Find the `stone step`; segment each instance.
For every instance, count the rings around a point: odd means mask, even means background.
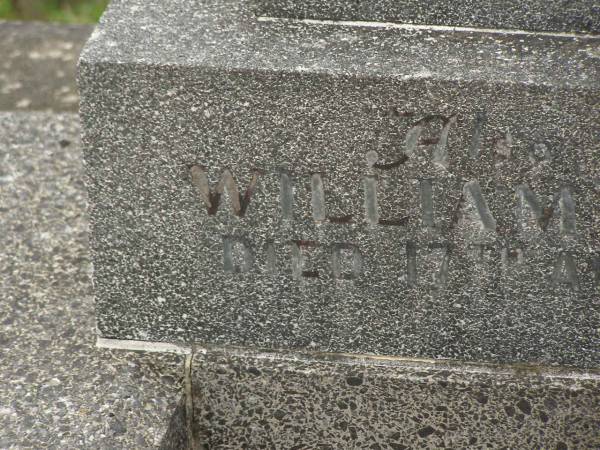
[[[478,366],[459,366],[442,363],[303,355],[253,353],[239,350],[215,350],[195,355],[192,379],[194,387],[194,438],[199,448],[222,448],[227,447],[300,449],[305,448],[369,449],[450,448],[528,448],[573,449],[598,448],[600,444],[598,413],[600,409],[600,379],[598,374],[560,372],[555,369],[505,368]]]
[[[99,332],[103,338],[200,343],[504,363],[558,364],[588,368],[599,366],[600,221],[596,208],[600,201],[600,64],[600,39],[497,33],[412,30],[392,27],[289,23],[256,19],[249,1],[129,0],[114,3],[81,56],[80,74],[87,182],[89,192]]]
[[[276,0],[254,0],[256,14],[263,16],[303,19],[338,20],[353,21],[378,21],[420,25],[513,29],[541,31],[600,33],[600,4],[594,0],[559,1],[531,0],[488,0],[475,2],[468,0],[437,0],[425,2],[414,0]]]

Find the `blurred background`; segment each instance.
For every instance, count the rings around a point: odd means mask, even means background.
[[[109,0],[0,0],[0,20],[39,20],[72,23],[93,23],[97,21],[108,4]]]
[[[110,0],[0,0],[0,111],[45,111],[74,113],[78,111],[79,98],[76,80],[76,65],[80,52]],[[4,448],[2,444],[0,438],[0,448]]]

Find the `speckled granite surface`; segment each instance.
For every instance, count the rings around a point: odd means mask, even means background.
[[[281,17],[338,20],[384,21],[423,25],[434,25],[550,31],[600,32],[600,4],[594,0],[577,0],[573,1],[547,0],[431,0],[427,1],[413,0],[255,0],[257,14]]]
[[[190,0],[116,0],[82,53],[80,68],[87,182],[89,191],[99,330],[107,338],[290,349],[481,361],[600,367],[600,159],[600,38],[583,38],[257,21],[247,0],[200,1]]]
[[[0,113],[0,449],[153,449],[160,445],[181,395],[182,360],[180,356],[147,354],[97,349],[87,232],[86,197],[82,181],[81,154],[78,119],[74,114],[55,115],[43,113]]]
[[[92,29],[92,25],[75,25],[53,24],[38,22],[9,22],[0,20],[0,110],[45,110],[74,112],[78,110],[79,98],[75,78],[77,58]]]
[[[201,448],[220,449],[253,448],[304,449],[309,448],[332,449],[542,449],[571,450],[600,448],[600,375],[537,370],[481,367],[409,362],[327,357],[312,358],[300,355],[260,354],[214,351],[195,355],[194,387],[195,391],[195,433]]]

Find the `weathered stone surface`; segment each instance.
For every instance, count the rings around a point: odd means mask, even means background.
[[[588,367],[599,366],[600,194],[600,39],[413,30],[257,22],[247,1],[200,2],[123,0],[115,1],[81,57],[80,76],[99,331],[105,338],[204,343],[482,361],[546,363]]]
[[[552,371],[531,371],[527,368],[515,369],[437,364],[363,358],[315,357],[294,355],[241,353],[236,351],[212,351],[195,355],[194,389],[194,412],[195,438],[202,448],[284,448],[289,449],[314,448],[358,449],[521,448],[570,449],[596,448],[600,447],[600,377],[596,374],[577,374]]]
[[[432,25],[516,29],[538,31],[581,32],[600,33],[600,5],[594,0],[559,1],[555,0],[487,0],[474,2],[470,0],[437,0],[429,1],[407,0],[255,0],[257,15],[276,17],[308,19],[379,21],[421,25]]]
[[[118,352],[96,348],[94,305],[90,275],[91,268],[88,247],[88,222],[82,172],[78,117],[73,114],[56,115],[44,113],[0,113],[0,449],[154,449],[163,441],[167,449],[175,436],[174,432],[163,438],[181,394],[183,363],[181,356]]]
[[[92,25],[65,25],[31,22],[10,22],[0,21],[0,110],[45,110],[74,112],[78,110],[79,102],[75,76],[76,72],[76,61],[84,43],[91,33]]]

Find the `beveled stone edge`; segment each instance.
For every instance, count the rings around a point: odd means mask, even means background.
[[[397,367],[401,369],[420,370],[446,370],[457,373],[470,374],[535,377],[551,380],[568,379],[572,380],[600,382],[600,369],[584,369],[573,367],[539,365],[527,363],[519,364],[503,364],[468,362],[455,360],[415,358],[396,356],[387,356],[343,353],[330,353],[322,352],[251,349],[238,347],[212,346],[129,340],[122,340],[97,337],[97,348],[135,351],[139,351],[180,354],[192,358],[196,355],[219,354],[238,359],[251,358],[276,362],[299,362],[308,363],[313,362],[348,365],[377,366]]]
[[[597,84],[589,81],[592,77],[574,81],[572,74],[553,75],[552,79],[519,81],[503,77],[487,78],[475,71],[456,79],[456,74],[451,75],[439,71],[423,76],[422,71],[401,74],[378,70],[376,74],[371,70],[359,70],[355,68],[349,71],[333,65],[327,69],[313,67],[309,70],[298,70],[298,66],[288,67],[281,63],[264,65],[264,61],[259,62],[254,60],[234,61],[230,58],[226,60],[212,60],[208,61],[204,58],[172,57],[181,53],[168,50],[171,57],[156,59],[156,50],[150,51],[151,56],[138,49],[132,53],[115,55],[111,48],[119,41],[122,45],[126,40],[122,31],[111,26],[121,9],[121,2],[115,2],[107,10],[81,52],[78,62],[77,78],[83,104],[83,93],[90,89],[87,71],[92,71],[97,68],[122,67],[161,69],[169,70],[174,67],[199,69],[215,73],[275,73],[301,75],[316,75],[337,76],[341,74],[362,77],[385,78],[391,75],[405,81],[422,78],[449,81],[489,81],[495,84],[520,84],[597,90]],[[245,22],[244,32],[249,35],[264,34],[263,27],[273,21],[279,29],[282,23],[337,25],[361,25],[354,27],[339,27],[362,29],[372,32],[384,30],[388,28],[402,34],[414,35],[415,31],[440,34],[459,34],[470,40],[473,35],[487,36],[491,38],[511,36],[513,38],[526,35],[535,39],[567,39],[577,43],[588,45],[600,41],[600,35],[569,32],[542,32],[489,28],[402,24],[394,22],[382,22],[279,18],[263,14],[247,16],[235,16],[253,19]],[[593,57],[584,52],[573,53],[579,62]],[[228,39],[223,39],[219,46],[227,46]],[[289,36],[285,35],[283,40],[289,40]],[[372,24],[370,30],[365,24]],[[522,58],[516,64],[520,67]],[[548,37],[542,33],[549,33]]]
[[[277,17],[266,15],[261,15],[256,18],[256,22],[263,23],[302,24],[311,25],[335,25],[347,27],[379,29],[393,29],[405,31],[428,31],[458,33],[471,33],[528,36],[536,36],[554,38],[565,38],[591,40],[600,40],[600,34],[593,34],[582,32],[540,31],[525,30],[519,29],[495,28],[442,25],[398,23],[395,22],[358,20],[305,19],[282,17]]]

